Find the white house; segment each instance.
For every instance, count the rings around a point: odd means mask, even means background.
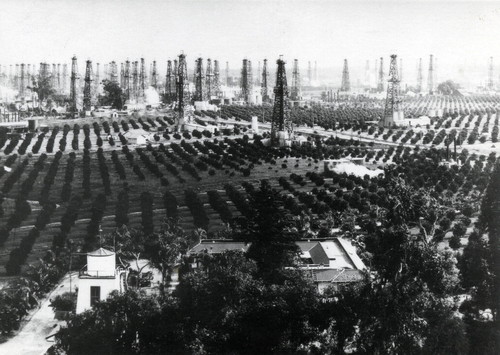
[[[126,288],[126,281],[127,273],[126,271],[116,267],[116,257],[114,252],[101,248],[96,250],[87,254],[87,265],[79,272],[79,283],[77,301],[76,314],[80,313],[91,308],[96,302],[105,300],[112,291],[117,290],[124,292]]]

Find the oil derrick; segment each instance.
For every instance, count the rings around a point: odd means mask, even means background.
[[[265,103],[269,102],[270,100],[268,89],[269,79],[269,74],[267,66],[267,59],[264,59],[263,65],[261,85],[261,90],[262,102]]]
[[[247,65],[248,63],[248,71],[247,69],[248,80],[249,98],[251,98],[253,91],[253,73],[252,64],[251,60],[248,60]]]
[[[144,58],[141,58],[141,63],[139,81],[139,99],[142,101],[146,100],[145,99],[146,79],[145,70],[145,63]]]
[[[288,99],[288,92],[286,75],[285,62],[280,55],[280,58],[277,62],[278,67],[276,77],[276,85],[274,89],[274,103],[271,126],[271,142],[274,146],[279,143],[280,133],[286,129],[290,131],[291,127],[288,117],[289,116]]]
[[[84,93],[83,102],[83,111],[86,112],[91,110],[91,87],[92,79],[91,81],[92,67],[92,62],[89,60],[87,60],[86,63],[85,81],[83,95]]]
[[[152,66],[150,77],[150,86],[152,86],[156,91],[158,88],[158,77],[157,70],[156,61],[153,61]]]
[[[189,84],[187,74],[187,68],[186,57],[182,52],[179,56],[178,63],[174,62],[177,68],[176,77],[176,87],[177,107],[178,115],[177,130],[179,131],[184,123],[184,112],[186,105],[188,105],[190,100],[189,93]]]
[[[400,83],[402,86],[403,80],[403,61],[401,57],[400,59],[399,72]]]
[[[66,95],[67,89],[68,75],[67,64],[63,64],[62,83],[62,92],[65,96]]]
[[[417,76],[417,91],[420,92],[422,91],[423,87],[423,83],[422,66],[422,58],[419,59],[419,60]]]
[[[489,90],[493,90],[494,86],[493,77],[493,57],[490,57],[490,60],[488,70],[488,78],[487,87]]]
[[[167,71],[165,81],[165,92],[167,103],[170,103],[175,100],[175,77],[172,72],[172,61],[168,59],[167,64]]]
[[[119,83],[117,65],[115,61],[112,61],[110,64],[110,80],[115,83]]]
[[[256,86],[260,86],[260,82],[261,78],[260,74],[261,72],[261,62],[259,61],[258,60],[257,76],[256,74],[255,80],[255,84]]]
[[[13,67],[14,66],[10,65],[9,74],[9,85],[12,89],[14,82],[14,80]]]
[[[399,114],[400,108],[399,88],[400,82],[397,65],[397,56],[393,54],[391,57],[390,67],[386,101],[383,120],[381,122],[382,127],[391,127],[394,123],[394,115]]]
[[[131,72],[130,61],[127,59],[125,63],[124,74],[124,89],[125,99],[126,101],[130,100],[130,80]]]
[[[72,59],[71,77],[70,90],[70,111],[74,117],[76,115],[78,111],[77,106],[77,85],[76,83],[78,70],[77,67],[77,59],[75,55]]]
[[[384,78],[383,61],[383,57],[380,57],[379,67],[378,78],[377,91],[379,92],[383,92],[384,90]]]
[[[178,72],[178,61],[176,58],[173,62],[173,73],[174,75],[173,80],[174,86],[175,86],[177,82]],[[187,76],[186,79],[187,81]]]
[[[226,86],[229,87],[229,65],[228,61],[226,61],[225,76],[225,78]]]
[[[248,59],[243,59],[243,63],[242,66],[240,83],[241,93],[241,98],[246,104],[250,103],[250,101],[252,93],[252,84],[251,67],[251,63]]]
[[[57,66],[56,64],[52,64],[52,68],[51,79],[52,87],[55,89],[57,89]]]
[[[433,55],[430,55],[429,68],[428,72],[427,87],[428,94],[432,95],[434,91],[434,80],[433,59]]]
[[[219,64],[218,60],[214,60],[214,67],[213,86],[213,91],[215,96],[219,98],[220,97],[222,97],[222,95],[220,83],[220,71]]]
[[[14,89],[17,90],[19,90],[19,75],[20,69],[19,64],[16,64],[15,67],[14,85]]]
[[[317,63],[315,60],[314,65],[314,81],[317,82],[318,80],[318,76]]]
[[[134,61],[136,62],[133,62],[132,81],[132,91],[131,95],[133,99],[136,103],[138,99],[138,88],[139,84],[138,75],[138,61]]]
[[[290,93],[290,100],[295,101],[301,100],[300,99],[301,94],[300,89],[300,77],[298,61],[297,59],[294,59],[294,63],[292,73],[292,81]]]
[[[366,61],[365,70],[365,76],[364,80],[365,82],[365,86],[366,88],[370,88],[370,67],[369,60]]]
[[[124,81],[125,72],[124,67],[124,63],[119,63],[121,64],[120,69],[120,88],[123,90],[125,86],[124,85],[125,79]]]
[[[57,91],[60,95],[61,94],[61,63],[57,64]]]
[[[347,59],[344,59],[344,65],[342,75],[342,81],[340,91],[346,92],[350,91],[350,81],[349,76],[348,63]]]
[[[308,69],[307,73],[309,86],[311,86],[312,80],[312,70],[311,61],[308,61]]]
[[[100,63],[96,63],[96,69],[94,79],[94,91],[96,99],[96,102],[100,93]]]
[[[202,101],[206,98],[205,97],[203,89],[203,82],[205,78],[203,68],[203,62],[202,58],[199,58],[195,61],[196,65],[194,77],[195,91],[193,98],[193,101]]]
[[[207,59],[207,64],[205,78],[205,96],[207,100],[211,100],[211,99],[214,94],[213,82],[214,80],[214,74],[212,68],[212,63],[210,58]]]
[[[20,81],[19,90],[19,95],[24,101],[25,89],[26,85],[25,70],[25,65],[24,63],[20,65],[20,78],[19,83]]]
[[[104,67],[104,80],[108,80],[108,81],[110,80],[109,75],[109,64],[106,64],[105,62]]]

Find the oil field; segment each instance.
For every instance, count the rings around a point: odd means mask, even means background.
[[[0,81],[0,354],[499,354],[500,340],[499,157],[500,80],[492,31],[500,20],[491,2],[473,9],[467,1],[433,5],[428,2],[388,3],[301,1],[289,4],[236,1],[233,8],[226,2],[154,2],[143,6],[127,0],[125,9],[110,0],[84,11],[75,17],[75,25],[89,21],[84,37],[96,39],[92,46],[70,36],[79,33],[68,19],[43,25],[37,14],[59,19],[76,8],[59,0],[28,11],[28,1],[9,2],[9,14],[28,13],[17,29],[0,27]],[[296,36],[300,44],[313,37],[318,45],[329,32],[341,49],[284,43],[281,35]],[[376,16],[391,17],[402,30],[420,24],[423,32],[392,33],[392,26],[374,21]],[[338,34],[330,19],[344,23],[346,34],[362,37],[359,51],[350,49],[357,43]],[[451,27],[436,27],[435,15],[427,16],[426,10],[459,14],[441,20]],[[455,45],[447,51],[440,38],[471,47],[458,58]],[[47,33],[54,34],[53,53],[36,43]],[[169,36],[178,33],[180,38],[169,37],[156,26],[163,15],[168,17]],[[216,8],[227,16],[219,28],[209,21]],[[182,13],[191,32],[188,38],[177,18]],[[86,18],[91,13],[109,13],[106,21]],[[357,15],[356,26],[347,25],[350,12]],[[22,57],[11,49],[30,45]],[[120,28],[127,39],[114,34]],[[324,53],[336,53],[327,62]]]

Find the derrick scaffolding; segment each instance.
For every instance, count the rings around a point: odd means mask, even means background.
[[[78,110],[77,105],[77,87],[76,85],[78,68],[77,70],[77,60],[76,56],[73,56],[72,61],[71,77],[70,92],[70,111],[73,116],[77,115]]]
[[[261,89],[262,103],[266,103],[270,102],[270,98],[268,89],[269,81],[269,74],[267,66],[267,59],[264,59],[263,64],[261,85]]]
[[[397,55],[393,54],[391,57],[387,94],[384,115],[382,122],[383,127],[391,127],[394,123],[394,114],[399,113],[401,100],[399,95],[400,91],[400,80],[398,72],[397,61]]]
[[[493,90],[494,86],[493,75],[493,57],[490,57],[489,65],[488,70],[488,78],[487,87],[489,90]]]
[[[423,90],[423,82],[422,65],[422,58],[419,58],[418,70],[417,75],[417,91],[420,92]]]
[[[276,85],[274,89],[274,103],[271,126],[271,144],[275,145],[279,142],[280,134],[279,132],[283,132],[286,130],[291,137],[293,129],[289,117],[288,91],[285,66],[285,62],[280,55],[280,57],[277,61]]]
[[[214,60],[214,66],[213,85],[213,91],[215,96],[219,98],[222,97],[221,87],[220,82],[220,73],[219,64],[218,60]]]
[[[171,103],[176,100],[175,81],[175,76],[172,71],[172,61],[168,59],[167,64],[167,71],[165,81],[165,96],[167,103]]]
[[[205,77],[203,69],[203,60],[202,58],[198,58],[195,62],[196,65],[195,70],[194,80],[195,88],[195,92],[193,97],[193,101],[204,101],[205,97],[204,89],[203,84]]]
[[[205,78],[205,95],[206,99],[210,101],[212,97],[213,95],[214,97],[214,82],[213,84],[214,78],[214,74],[212,68],[212,63],[210,58],[207,59],[207,64]]]
[[[178,58],[178,63],[176,60],[174,63],[177,70],[176,73],[176,89],[177,105],[176,109],[178,113],[177,131],[180,131],[184,122],[184,114],[185,108],[189,103],[190,99],[189,94],[189,83],[187,73],[187,68],[186,57],[182,52]]]
[[[138,96],[140,101],[143,102],[145,101],[146,79],[145,68],[145,62],[144,58],[141,58],[141,62],[139,80],[139,92]]]
[[[246,104],[250,103],[250,100],[252,92],[252,86],[251,67],[251,63],[248,59],[243,59],[241,74],[240,84],[241,94],[241,98]]]
[[[83,105],[83,109],[84,113],[88,111],[91,111],[91,94],[92,96],[91,90],[92,78],[91,80],[92,68],[92,62],[89,60],[86,61],[86,66],[84,90]]]
[[[427,87],[428,94],[432,95],[434,92],[434,77],[433,60],[433,56],[431,53],[430,57],[429,64],[428,76]]]
[[[138,88],[139,84],[138,77],[138,61],[134,61],[136,62],[133,62],[133,69],[132,76],[133,80],[132,87],[132,97],[136,103],[138,99]]]
[[[156,61],[153,61],[152,66],[150,77],[150,86],[152,86],[156,91],[158,88],[158,75],[157,70]]]
[[[379,92],[383,92],[384,90],[384,74],[383,61],[383,57],[380,57],[379,65],[378,80],[377,91]]]
[[[351,90],[349,74],[348,63],[347,59],[344,59],[344,65],[342,75],[342,81],[340,91],[347,92]]]
[[[290,98],[292,101],[296,101],[300,100],[301,93],[300,90],[300,76],[298,60],[294,58],[294,63],[292,73],[292,81],[290,93]]]
[[[130,82],[131,69],[130,65],[130,61],[127,59],[125,63],[124,74],[124,87],[125,99],[126,101],[130,100],[131,93]]]

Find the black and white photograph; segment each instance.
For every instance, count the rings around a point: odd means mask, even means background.
[[[500,1],[449,0],[0,0],[0,355],[500,355]]]

